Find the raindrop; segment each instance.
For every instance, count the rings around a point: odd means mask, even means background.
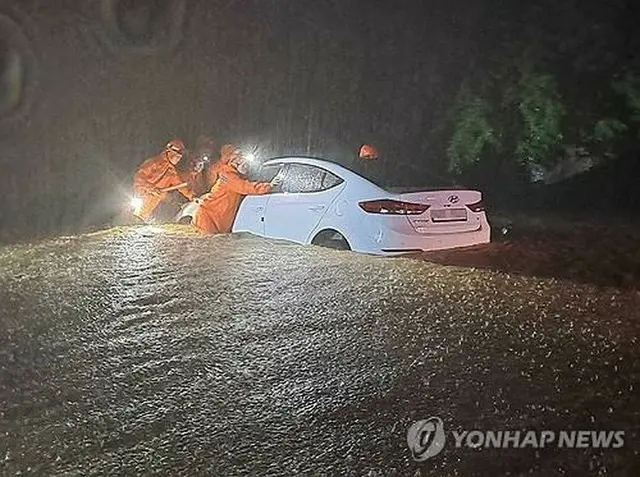
[[[102,16],[110,42],[112,46],[142,53],[156,53],[172,49],[181,40],[185,9],[185,0],[102,0]]]
[[[163,33],[169,25],[166,10],[167,6],[167,2],[162,1],[142,0],[122,0],[115,3],[115,18],[121,32],[125,38],[133,44],[144,44],[153,41],[156,36]]]
[[[30,50],[28,41],[16,23],[8,17],[0,14],[0,115],[5,116],[15,113],[23,108],[27,95],[27,91],[33,77],[33,56]]]
[[[18,106],[22,93],[24,77],[22,59],[16,50],[8,45],[7,42],[0,39],[0,111],[5,112],[10,111]]]

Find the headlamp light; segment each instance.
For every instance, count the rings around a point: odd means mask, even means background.
[[[133,197],[130,202],[130,206],[134,214],[138,214],[141,210],[143,206],[143,201],[141,198],[137,197]]]

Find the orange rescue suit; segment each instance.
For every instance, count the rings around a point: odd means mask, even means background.
[[[271,184],[267,182],[252,182],[242,177],[234,167],[228,164],[223,164],[217,170],[217,179],[210,192],[201,197],[202,203],[193,219],[193,225],[200,231],[204,233],[230,233],[242,199],[247,195],[262,195],[268,193],[271,189]]]
[[[210,189],[216,182],[218,178],[218,174],[221,168],[225,165],[230,164],[234,157],[234,151],[237,149],[231,145],[224,145],[221,151],[220,157],[214,162],[210,163],[207,169],[205,174],[208,185],[207,189]]]
[[[148,220],[152,215],[156,207],[166,198],[168,193],[160,191],[163,189],[176,186],[184,182],[181,178],[176,168],[167,158],[164,152],[148,159],[140,166],[134,177],[134,189],[137,196],[143,200],[143,205],[140,211],[136,211],[136,215],[143,220]],[[178,189],[188,200],[193,200],[195,195],[188,186]]]

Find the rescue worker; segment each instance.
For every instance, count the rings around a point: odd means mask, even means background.
[[[379,157],[378,151],[372,146],[368,144],[363,144],[359,150],[359,154],[358,155],[360,159],[365,160],[377,160]]]
[[[221,160],[229,161],[218,165],[216,173],[217,175],[215,183],[209,192],[197,200],[201,205],[193,218],[192,225],[202,233],[230,233],[242,199],[247,195],[259,195],[266,194],[279,184],[280,179],[275,179],[271,182],[252,182],[246,179],[248,168],[247,162],[238,149],[229,145],[230,147],[225,150],[226,154],[221,154]]]
[[[208,170],[211,164],[214,152],[214,141],[209,137],[205,136],[201,136],[197,138],[195,153],[189,159],[186,169],[181,176],[188,184],[190,189],[197,195],[201,195],[207,192],[213,184],[208,181]]]
[[[206,175],[206,181],[208,184],[207,190],[211,189],[217,180],[218,172],[221,167],[230,163],[240,158],[242,154],[239,148],[232,144],[226,144],[221,147],[220,154],[217,160],[209,164]]]
[[[151,219],[156,208],[169,195],[166,189],[176,187],[179,192],[189,200],[194,200],[195,194],[181,178],[176,168],[185,153],[185,146],[182,140],[174,139],[168,142],[161,153],[144,161],[134,176],[134,189],[137,197],[143,200],[140,208],[134,211],[134,215],[146,223]]]
[[[358,151],[358,155],[353,166],[353,170],[364,177],[375,182],[379,180],[381,166],[378,161],[379,157],[377,149],[368,144],[363,144]]]

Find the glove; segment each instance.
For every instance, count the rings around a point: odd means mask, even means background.
[[[281,187],[284,181],[284,177],[280,174],[278,174],[271,180],[270,184],[273,189],[276,189]]]
[[[193,169],[195,173],[200,173],[204,170],[205,162],[204,160],[200,160],[196,162],[195,161]]]

